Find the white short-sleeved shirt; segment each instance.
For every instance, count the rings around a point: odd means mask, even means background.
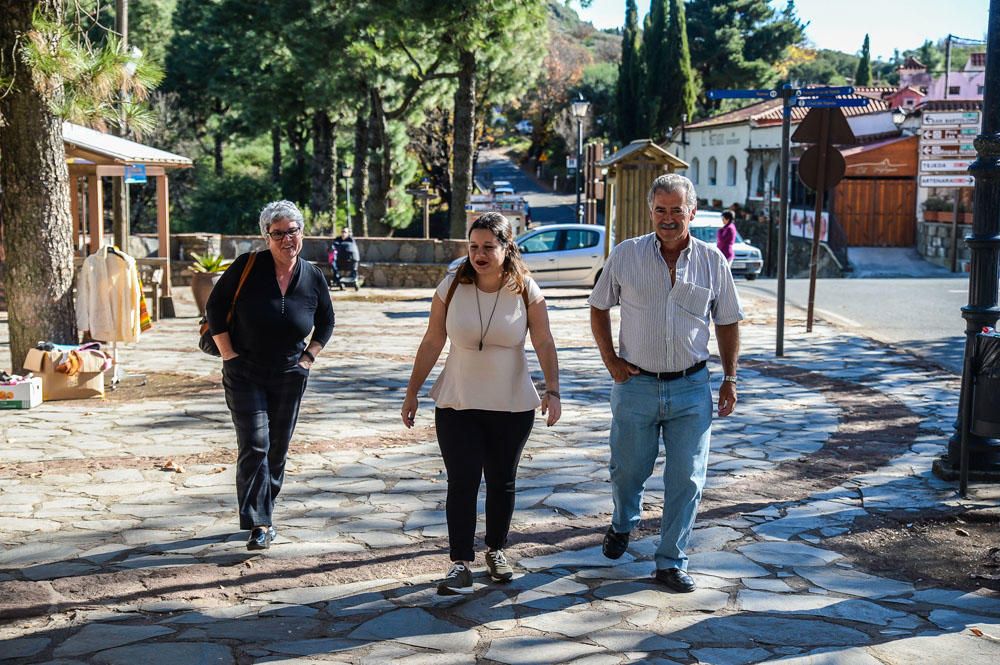
[[[687,247],[681,252],[676,265],[675,283],[671,284],[669,269],[660,252],[660,241],[652,234],[626,240],[614,247],[588,301],[594,308],[606,310],[615,305],[621,305],[621,324],[619,334],[619,356],[638,367],[653,372],[682,371],[709,357],[709,317],[718,325],[728,325],[742,320],[744,316],[728,262],[718,249],[692,236]]]
[[[525,349],[527,329],[527,314],[523,296],[502,285],[499,292],[489,293],[480,290],[473,284],[459,284],[455,290],[445,318],[450,347],[445,366],[429,393],[439,408],[470,409],[510,412],[533,411],[541,402],[530,376]],[[525,278],[528,300],[532,304],[542,299],[540,288],[531,278]],[[455,275],[449,275],[437,286],[436,297],[444,302]],[[479,350],[481,327],[484,331],[483,350]],[[487,327],[492,312],[492,320]]]

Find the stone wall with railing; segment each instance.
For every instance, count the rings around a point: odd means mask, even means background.
[[[361,260],[359,271],[366,285],[384,287],[433,287],[444,277],[449,261],[467,254],[467,241],[405,238],[356,238]],[[190,254],[221,254],[226,258],[232,259],[252,249],[266,249],[265,240],[256,235],[240,236],[200,233],[179,233],[170,236],[171,277],[173,285],[185,285],[190,283]],[[329,237],[305,237],[301,257],[324,266],[327,262],[327,250],[332,241]],[[156,253],[157,247],[155,236],[136,236],[150,255]]]

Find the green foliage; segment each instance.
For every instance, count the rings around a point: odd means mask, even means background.
[[[188,267],[192,272],[199,273],[223,273],[233,261],[224,259],[222,255],[218,254],[199,254],[194,252],[190,252],[190,257],[195,261]]]
[[[258,219],[260,209],[268,202],[279,198],[280,193],[267,177],[241,173],[231,173],[218,178],[205,168],[197,177],[197,184],[187,202],[185,214],[176,216],[178,231],[193,232],[197,231],[230,234],[255,234],[259,232]]]
[[[866,34],[864,40],[854,79],[854,84],[860,86],[869,86],[872,82],[872,70],[870,54],[870,46],[869,35]]]
[[[589,116],[594,119],[589,138],[596,139],[603,137],[607,140],[611,138],[615,120],[615,96],[618,79],[618,71],[614,63],[604,62],[589,65],[584,68],[580,83],[570,89],[570,96],[575,98],[578,94],[591,103]]]
[[[101,128],[122,123],[138,135],[152,129],[152,117],[145,103],[149,93],[163,78],[162,70],[146,58],[129,51],[114,34],[104,33],[102,41],[95,43],[84,37],[86,25],[54,20],[42,11],[35,11],[32,31],[27,36],[24,52],[29,67],[33,69],[42,85],[49,89],[55,115],[69,121]]]
[[[802,49],[806,55],[791,65],[788,71],[789,80],[803,84],[844,85],[855,76],[859,60],[857,56],[830,49],[814,50]]]
[[[671,0],[669,17],[666,29],[666,60],[667,66],[663,71],[662,80],[665,84],[657,117],[661,137],[666,135],[668,128],[679,126],[683,115],[690,119],[693,115],[696,93],[696,85],[693,79],[686,27],[684,4],[683,0]]]
[[[625,25],[621,45],[621,58],[616,86],[616,136],[623,144],[640,137],[642,124],[641,106],[638,102],[643,91],[643,63],[641,57],[636,0],[627,0],[626,7]]]
[[[687,5],[687,27],[692,61],[699,75],[704,90],[715,89],[765,87],[775,83],[780,70],[775,66],[783,60],[789,47],[804,42],[804,26],[796,15],[794,4],[791,0],[780,14],[771,8],[767,0],[690,0]],[[707,109],[719,106],[702,97],[700,104]]]

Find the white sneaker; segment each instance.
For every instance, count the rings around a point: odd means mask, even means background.
[[[473,585],[471,571],[462,563],[456,562],[452,566],[445,578],[438,585],[438,595],[462,595],[472,593],[473,589]]]

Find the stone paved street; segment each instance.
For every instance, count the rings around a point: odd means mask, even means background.
[[[539,417],[521,463],[509,555],[518,574],[509,586],[490,584],[481,556],[475,563],[476,592],[469,597],[438,597],[434,583],[446,572],[445,479],[433,432],[433,403],[424,397],[414,430],[403,429],[398,414],[413,355],[425,326],[432,290],[372,290],[334,295],[337,324],[333,340],[313,369],[275,518],[279,536],[269,552],[249,553],[235,516],[234,435],[219,381],[219,361],[197,351],[195,309],[181,288],[176,319],[161,322],[138,343],[118,353],[127,372],[146,375],[150,385],[138,389],[129,381],[105,400],[50,402],[31,410],[0,413],[0,662],[73,664],[424,663],[711,663],[717,665],[776,662],[788,665],[942,663],[995,665],[1000,659],[1000,594],[940,588],[866,571],[824,545],[867,514],[958,506],[957,487],[930,474],[954,426],[959,379],[888,348],[821,324],[809,336],[794,320],[786,331],[786,357],[774,358],[773,303],[747,299],[738,412],[715,423],[708,483],[691,550],[690,570],[700,587],[694,594],[673,594],[651,581],[662,486],[660,466],[647,485],[644,525],[621,560],[608,561],[599,548],[612,509],[607,472],[610,383],[590,336],[585,290],[546,290],[561,369],[564,420],[549,429]],[[974,483],[964,506],[999,506],[1000,490]]]

